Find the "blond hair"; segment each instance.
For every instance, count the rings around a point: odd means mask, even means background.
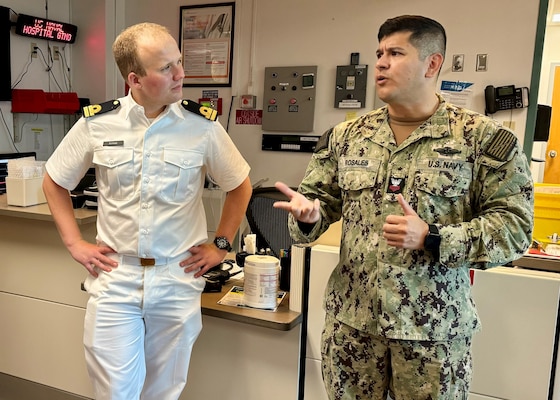
[[[144,22],[128,27],[119,34],[115,40],[112,46],[113,55],[121,74],[126,81],[129,73],[133,72],[141,76],[145,76],[146,72],[138,56],[138,43],[143,39],[148,39],[157,38],[170,35],[168,28],[159,24]]]

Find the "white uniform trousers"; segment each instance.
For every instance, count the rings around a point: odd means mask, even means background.
[[[186,383],[192,347],[202,328],[200,297],[205,283],[203,278],[194,278],[193,273],[186,274],[178,263],[188,256],[184,255],[168,261],[164,264],[145,267],[141,266],[138,259],[114,254],[110,256],[119,262],[119,266],[109,273],[99,271],[98,279],[88,275],[84,286],[90,295],[86,311],[84,330],[85,356],[89,375],[93,384],[95,400],[169,400],[178,399]]]

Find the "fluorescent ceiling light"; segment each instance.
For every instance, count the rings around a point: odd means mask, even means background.
[[[560,22],[560,13],[556,13],[558,14],[553,14],[552,18],[552,22]]]

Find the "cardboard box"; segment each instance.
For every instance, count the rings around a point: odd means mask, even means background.
[[[551,243],[551,236],[555,233],[560,236],[560,185],[554,184],[535,183],[534,223],[533,234],[533,239],[545,244]]]
[[[17,206],[29,206],[44,203],[46,203],[46,199],[42,189],[43,177],[25,179],[15,178],[10,178],[9,175],[6,179],[6,186],[7,204]]]

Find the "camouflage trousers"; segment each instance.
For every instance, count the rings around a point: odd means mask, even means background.
[[[325,387],[330,400],[386,400],[388,394],[395,400],[467,400],[472,373],[471,337],[447,341],[414,341],[389,339],[359,331],[327,315],[322,336],[322,371]]]

